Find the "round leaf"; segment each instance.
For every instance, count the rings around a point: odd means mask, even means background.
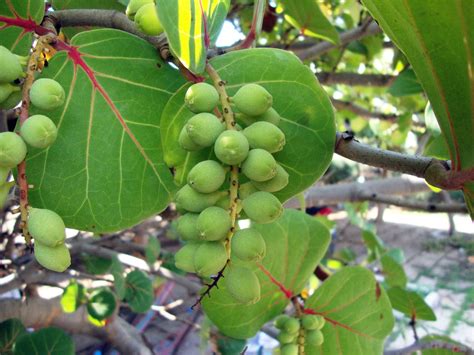
[[[16,343],[14,349],[14,355],[42,355],[46,354],[53,355],[72,355],[75,353],[74,348],[74,344],[71,338],[61,329],[54,327],[50,327],[41,329],[33,333],[22,336]]]
[[[87,304],[87,309],[90,316],[98,320],[103,320],[109,318],[113,313],[116,307],[116,303],[115,296],[110,290],[106,289],[98,289],[93,292],[90,297]]]

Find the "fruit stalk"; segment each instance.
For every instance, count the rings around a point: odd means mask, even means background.
[[[230,99],[225,88],[226,82],[221,79],[217,71],[208,62],[206,66],[206,71],[213,82],[215,87],[218,92],[223,112],[224,121],[228,130],[236,130],[236,123],[234,119],[234,115],[230,103]],[[239,167],[232,164],[230,172],[230,180],[229,195],[230,199],[229,206],[229,211],[231,218],[231,228],[226,239],[226,248],[230,259],[230,241],[235,231],[238,212],[238,197],[239,181],[238,177],[239,171]]]
[[[305,350],[304,343],[305,332],[303,327],[300,327],[298,334],[297,345],[298,343],[298,353],[299,355],[303,355],[305,354]],[[297,298],[298,297],[293,297],[292,300],[293,305],[295,309],[295,310],[296,315],[300,320],[303,315],[303,310],[300,303]]]
[[[22,96],[21,111],[19,121],[19,126],[22,126],[29,116],[29,110],[30,102],[29,93],[35,78],[35,73],[38,69],[38,65],[42,60],[42,53],[47,48],[48,44],[54,41],[55,37],[50,34],[39,37],[35,46],[28,60],[26,71],[26,75],[22,90]],[[18,165],[18,182],[20,193],[20,208],[21,218],[20,227],[25,238],[27,244],[31,244],[31,237],[28,231],[27,221],[28,219],[28,184],[26,174],[26,162],[24,161]]]

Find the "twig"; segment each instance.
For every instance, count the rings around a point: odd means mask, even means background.
[[[387,114],[380,112],[374,112],[369,110],[352,102],[339,100],[331,98],[331,101],[335,108],[339,110],[347,110],[352,112],[362,117],[367,118],[377,118],[383,120],[392,121],[398,121],[399,116],[395,114]]]
[[[414,353],[421,350],[434,349],[442,349],[447,350],[458,353],[467,355],[471,355],[474,353],[472,349],[464,345],[442,341],[430,341],[428,342],[416,342],[413,344],[404,348],[392,350],[388,350],[384,351],[384,355],[405,355]]]
[[[323,72],[315,74],[322,85],[327,85],[338,84],[342,84],[352,86],[360,86],[383,87],[390,86],[393,81],[397,77],[392,75],[374,74],[360,74],[348,72]]]
[[[215,288],[219,288],[218,285],[219,280],[224,277],[223,274],[229,262],[229,260],[228,259],[226,263],[224,266],[218,273],[216,276],[211,276],[212,282],[209,284],[205,284],[206,288],[200,295],[196,301],[191,307],[192,311],[197,305],[201,304],[202,300],[204,299],[206,295],[210,298],[210,291]]]

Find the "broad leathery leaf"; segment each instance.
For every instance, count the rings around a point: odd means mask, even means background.
[[[30,334],[26,334],[19,338],[15,345],[14,350],[14,355],[42,355],[46,354],[53,355],[72,355],[75,353],[74,344],[70,336],[69,336],[61,329],[54,327],[49,327],[41,329]]]
[[[75,280],[71,280],[69,284],[64,290],[63,294],[60,301],[62,309],[65,313],[72,313],[76,311],[86,300],[85,288]]]
[[[256,224],[252,226],[261,233],[266,243],[266,255],[262,262],[264,270],[294,295],[299,294],[327,250],[330,240],[330,235],[327,228],[310,216],[300,211],[287,209],[281,218],[272,223],[261,225]],[[210,298],[206,297],[202,304],[204,311],[221,332],[228,336],[239,339],[245,339],[254,336],[263,325],[284,310],[289,300],[282,291],[263,270],[256,268],[256,272],[261,285],[261,299],[253,305],[243,305],[235,301],[227,291],[223,280],[218,284],[219,288],[211,290]]]
[[[126,300],[133,312],[141,313],[146,312],[150,308],[153,303],[154,297],[152,283],[151,281],[145,273],[139,270],[135,270],[126,275],[125,281],[125,300]]]
[[[404,53],[412,66],[428,97],[448,146],[452,163],[452,171],[474,170],[474,146],[472,142],[474,131],[474,60],[474,6],[473,0],[437,1],[428,4],[423,0],[362,0],[364,4],[381,26],[384,31]],[[472,218],[474,218],[474,183],[470,182],[464,185],[465,199],[468,205]]]
[[[125,10],[126,6],[117,0],[52,0],[52,5],[55,10],[74,9],[109,9],[121,11]]]
[[[68,227],[97,232],[115,231],[132,226],[144,219],[163,210],[167,205],[175,188],[171,174],[163,161],[160,137],[160,120],[162,111],[167,101],[184,82],[179,73],[161,60],[152,46],[139,38],[117,30],[101,29],[81,33],[73,38],[70,46],[60,42],[64,50],[57,53],[41,76],[56,79],[66,90],[66,100],[63,106],[47,113],[58,127],[58,138],[52,146],[43,150],[29,148],[27,163],[28,182],[34,186],[30,191],[30,202],[35,207],[52,209],[60,215]]]
[[[296,28],[300,30],[303,35],[324,39],[335,44],[339,44],[340,40],[339,35],[335,28],[323,14],[318,4],[315,0],[300,0],[296,1],[292,0],[281,0],[280,2],[284,8],[285,19]]]
[[[283,150],[273,155],[289,174],[289,184],[275,195],[283,202],[309,187],[325,172],[331,161],[334,149],[335,133],[334,113],[328,97],[309,68],[303,65],[299,59],[289,52],[276,49],[249,49],[229,53],[212,59],[210,63],[218,72],[221,78],[227,82],[226,91],[231,97],[243,84],[252,83],[262,85],[273,95],[273,106],[283,118],[278,126],[286,135],[286,144]],[[175,178],[178,184],[184,184],[187,172],[198,162],[213,155],[212,148],[189,153],[176,144],[181,129],[193,114],[184,104],[184,96],[188,86],[181,88],[168,103],[163,113],[162,128],[162,140],[166,163],[176,170]]]
[[[2,0],[0,3],[0,45],[4,46],[16,54],[24,56],[28,54],[31,47],[33,38],[32,33],[38,29],[44,15],[45,8],[45,4],[44,0]]]
[[[386,281],[389,286],[394,287],[394,286],[405,287],[407,283],[407,278],[406,274],[402,265],[400,264],[393,258],[389,255],[386,254],[381,257],[380,261],[382,266],[382,270]]]
[[[406,290],[406,289],[398,287],[393,287],[388,290],[388,294],[393,308],[403,313],[411,318],[432,321],[436,321],[436,316],[433,311],[419,294],[415,292]]]
[[[13,354],[13,347],[17,339],[23,335],[27,333],[25,328],[19,319],[11,318],[13,319],[8,319],[0,323],[0,354],[9,355]]]
[[[156,0],[157,12],[167,37],[171,50],[184,66],[194,73],[202,73],[205,68],[207,49],[210,43],[207,41],[215,40],[220,32],[230,6],[230,0],[177,0],[173,1],[165,0]]]
[[[406,69],[398,75],[388,90],[388,93],[396,97],[406,96],[408,95],[417,94],[423,92],[423,89],[416,77],[415,72],[411,69]]]
[[[326,323],[322,330],[324,337],[324,343],[320,346],[315,346],[304,350],[309,354],[326,354],[377,355],[383,353],[383,346],[385,338],[391,333],[394,323],[390,302],[385,292],[379,285],[370,271],[362,267],[346,267],[328,278],[304,304],[307,309],[325,318]]]

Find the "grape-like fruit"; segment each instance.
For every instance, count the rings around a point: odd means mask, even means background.
[[[275,318],[274,325],[276,328],[282,330],[286,321],[291,317],[287,316],[289,315],[283,314]]]
[[[292,334],[285,332],[281,332],[277,337],[278,341],[282,344],[287,344],[292,343],[295,339],[297,335],[297,333]]]
[[[21,137],[17,134],[12,132],[2,132],[0,135],[0,167],[7,168],[12,168],[16,166],[22,162],[25,158],[27,152],[27,148],[25,143]]]
[[[276,175],[277,169],[277,165],[276,161],[272,155],[265,150],[261,149],[251,149],[246,159],[242,164],[242,171],[245,176],[254,181],[266,181],[272,178]]]
[[[0,109],[8,110],[18,106],[22,99],[22,94],[21,90],[16,90],[12,92],[12,93],[7,99],[2,102],[0,102]]]
[[[158,35],[163,32],[163,28],[157,14],[154,2],[152,3],[146,4],[140,7],[136,13],[134,19],[134,21],[139,30],[148,35],[153,36]]]
[[[310,330],[305,332],[305,343],[312,346],[318,346],[322,345],[324,341],[324,337],[321,331],[319,330]]]
[[[278,126],[280,122],[281,118],[281,117],[276,110],[271,107],[266,111],[266,112],[256,118],[256,120],[260,121],[264,121],[276,125],[274,126]]]
[[[240,132],[232,130],[228,130],[221,133],[217,139],[215,143],[214,150],[217,157],[220,161],[226,164],[231,165],[237,165],[246,159],[249,152],[249,146],[247,138]]]
[[[283,211],[283,208],[279,200],[272,194],[267,192],[259,191],[249,196],[242,201],[243,209],[247,216],[251,219],[257,223],[270,223],[279,218]]]
[[[32,104],[37,107],[44,110],[52,110],[62,106],[65,100],[65,92],[62,86],[56,81],[52,79],[46,78],[42,78],[35,81],[32,86],[30,92],[30,99]]]
[[[282,150],[285,144],[285,136],[283,132],[278,127],[273,124],[264,121],[260,121],[252,124],[244,129],[243,133],[248,140],[251,148],[260,148],[265,150],[271,153],[274,153]]]
[[[225,180],[226,172],[222,165],[217,162],[213,160],[207,160],[199,163],[194,166],[189,172],[187,177],[187,181],[190,186],[197,191],[203,193],[210,193],[216,191],[221,187]]]
[[[0,71],[0,82],[5,83],[12,82],[22,76],[23,76],[23,70],[19,58],[8,50],[8,49],[3,46],[0,46],[0,68],[2,68]]]
[[[195,273],[196,271],[194,264],[194,257],[198,248],[202,244],[195,242],[190,242],[185,245],[181,248],[178,251],[175,255],[175,266],[183,271]]]
[[[298,319],[296,318],[291,317],[284,323],[283,328],[283,330],[288,333],[293,334],[297,333],[299,331],[300,327],[300,323]]]
[[[224,280],[227,290],[237,302],[247,305],[257,303],[260,299],[261,287],[257,276],[251,269],[240,266],[230,266],[224,278]]]
[[[201,212],[206,208],[214,205],[221,196],[221,193],[217,191],[212,193],[206,194],[201,193],[196,191],[188,185],[185,185],[176,193],[175,200],[178,208],[180,208],[190,212]]]
[[[241,185],[240,184],[239,191],[239,197],[240,199],[244,199],[250,195],[258,191],[259,191],[253,184],[252,182],[248,182]]]
[[[204,147],[194,142],[189,136],[187,131],[186,126],[184,126],[181,131],[178,138],[178,142],[180,146],[184,149],[188,151],[195,151],[199,150],[203,148]]]
[[[65,244],[61,244],[55,247],[50,247],[44,244],[40,243],[35,243],[34,248],[35,253],[35,257],[39,264],[45,268],[54,271],[59,272],[63,272],[69,267],[71,263],[71,259],[69,251]]]
[[[8,168],[0,167],[0,185],[6,184],[5,183],[8,177],[11,170],[12,169]]]
[[[219,242],[202,242],[196,251],[194,257],[194,266],[197,274],[203,277],[207,277],[216,274],[223,269],[227,262],[227,254],[226,249],[223,243]]]
[[[193,85],[189,87],[185,95],[185,103],[189,110],[195,113],[207,112],[211,112],[217,106],[219,102],[219,95],[216,89],[211,85],[207,83],[202,82]]]
[[[185,126],[189,137],[197,144],[204,147],[208,147],[213,145],[219,135],[224,131],[225,127],[223,123],[214,115],[210,113],[204,112],[205,113],[200,113],[190,118]]]
[[[281,347],[280,352],[281,355],[298,355],[298,346],[295,344],[285,344],[285,345]]]
[[[0,81],[0,103],[3,102],[8,99],[11,94],[16,91],[20,91],[20,88],[9,83],[1,83]]]
[[[44,148],[48,147],[53,144],[56,139],[57,135],[57,128],[53,121],[46,116],[42,115],[34,115],[29,117],[21,127],[20,132],[21,137],[30,145],[37,148]]]
[[[199,215],[194,213],[187,213],[177,218],[176,226],[178,233],[182,240],[188,241],[199,240],[199,231],[197,228],[197,220]]]
[[[137,11],[143,6],[150,3],[154,3],[154,0],[131,0],[128,5],[126,9],[126,14],[129,19],[133,20],[135,16]]]
[[[301,323],[302,323],[302,327],[306,330],[319,330],[323,327],[325,323],[325,319],[321,316],[315,315],[303,315]]]
[[[284,168],[277,164],[276,171],[276,175],[269,180],[261,182],[253,181],[252,184],[259,190],[269,192],[276,192],[281,190],[288,185],[289,181],[289,175]]]
[[[50,247],[55,247],[64,243],[66,235],[65,234],[65,225],[61,217],[53,211],[46,209],[31,208],[29,211],[28,224],[28,229],[35,241]]]
[[[272,96],[266,89],[259,85],[255,84],[247,84],[242,86],[233,97],[232,100],[238,110],[243,113],[250,116],[258,116],[264,113],[272,106],[273,100]]]
[[[231,248],[233,255],[242,260],[247,261],[253,261],[257,262],[261,261],[264,257],[266,252],[266,245],[265,241],[260,233],[254,228],[248,228],[241,230],[237,231],[232,238],[231,244]]]
[[[200,213],[197,222],[197,228],[200,233],[200,238],[207,241],[216,241],[224,239],[227,235],[232,225],[232,221],[229,212],[219,207],[213,206],[207,208]]]

